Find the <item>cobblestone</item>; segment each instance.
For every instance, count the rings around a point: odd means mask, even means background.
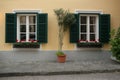
[[[28,61],[18,62],[12,63],[14,62],[9,63],[5,62],[6,63],[2,62],[2,64],[0,61],[0,76],[10,76],[11,74],[14,75],[35,75],[33,74],[45,75],[62,74],[69,74],[88,73],[107,72],[111,72],[120,71],[120,64],[111,60],[110,57],[110,52],[108,51],[94,52],[90,51],[92,52],[80,52],[80,53],[77,51],[68,52],[70,51],[67,52],[68,57],[67,61],[64,63],[58,63],[58,62],[53,60],[51,61]],[[73,56],[75,57],[72,57]]]

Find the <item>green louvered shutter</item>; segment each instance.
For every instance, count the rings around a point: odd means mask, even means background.
[[[38,14],[37,17],[37,38],[38,42],[43,43],[47,43],[47,33],[48,29],[47,31],[48,25],[48,14],[46,13],[40,13],[42,14]]]
[[[6,32],[5,37],[6,38],[5,41],[7,43],[12,43],[16,42],[16,14],[10,13],[6,13],[6,27],[5,31],[6,29],[5,34]]]
[[[79,39],[79,14],[75,14],[76,21],[70,28],[70,43],[77,43]]]
[[[99,16],[99,25],[100,23],[99,28],[99,38],[100,42],[104,43],[108,43],[110,38],[110,15],[108,14],[103,14]]]

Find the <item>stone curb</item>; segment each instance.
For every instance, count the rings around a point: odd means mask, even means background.
[[[116,72],[120,72],[120,69],[114,69],[112,70],[99,70],[85,71],[65,71],[59,72],[61,71],[57,72],[15,72],[11,73],[13,72],[9,73],[0,73],[0,77],[8,77],[21,76],[42,76],[40,75],[45,76],[58,75],[64,75],[77,74],[84,74],[97,73],[107,73]]]

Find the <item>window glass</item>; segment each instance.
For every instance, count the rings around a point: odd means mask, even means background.
[[[36,27],[35,25],[30,25],[29,28],[29,32],[35,32],[36,30],[35,31]]]
[[[96,24],[96,17],[94,16],[90,16],[90,24]]]
[[[95,32],[95,25],[90,25],[90,32],[93,33]]]
[[[90,41],[95,41],[95,34],[90,34]]]
[[[26,16],[20,16],[20,24],[26,24]]]
[[[16,30],[20,32],[18,32],[19,34],[18,33],[17,37],[19,41],[22,41],[25,42],[23,41],[28,42],[34,40],[36,40],[37,36],[37,33],[36,30],[37,32],[36,27],[37,27],[36,22],[37,22],[36,19],[36,15],[32,14],[27,14],[29,15],[25,14],[26,15],[22,14],[23,15],[19,15],[18,19],[19,17],[19,20],[18,25],[19,23],[18,30]]]
[[[26,32],[26,25],[20,25],[20,32]]]
[[[81,25],[81,32],[87,32],[87,26],[85,25]]]
[[[82,41],[86,41],[86,34],[81,34],[81,39]]]
[[[79,30],[80,28],[79,32],[80,30],[80,35],[79,36],[80,40],[84,41],[88,41],[88,42],[92,41],[92,42],[99,39],[96,38],[98,38],[97,35],[98,37],[97,27],[98,29],[97,25],[98,27],[97,22],[97,18],[98,20],[97,16],[91,15],[80,15],[80,26]]]
[[[20,37],[21,41],[26,41],[26,34],[21,34]]]
[[[81,24],[87,24],[87,17],[85,16],[81,16],[80,19]]]
[[[36,17],[34,16],[29,16],[29,23],[31,24],[35,24],[36,22]]]
[[[30,34],[29,37],[31,40],[35,40],[35,34]]]

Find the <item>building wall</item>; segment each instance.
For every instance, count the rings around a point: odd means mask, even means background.
[[[120,1],[118,0],[86,0],[2,0],[0,3],[0,49],[1,51],[6,50],[12,50],[12,44],[5,43],[5,13],[12,13],[13,10],[19,9],[30,10],[32,9],[42,10],[43,13],[48,13],[48,43],[46,44],[42,44],[41,47],[42,50],[57,50],[58,44],[58,36],[57,38],[58,31],[58,27],[56,17],[53,11],[55,9],[60,8],[69,9],[73,14],[75,11],[75,9],[84,10],[96,10],[103,11],[103,13],[110,14],[111,14],[111,27],[114,28],[118,28],[116,27],[120,26],[120,14],[119,5]],[[75,44],[71,44],[69,41],[69,37],[68,30],[66,36],[65,34],[63,49],[66,50],[71,50],[75,49]],[[111,47],[107,44],[105,44],[103,49],[108,49]]]

